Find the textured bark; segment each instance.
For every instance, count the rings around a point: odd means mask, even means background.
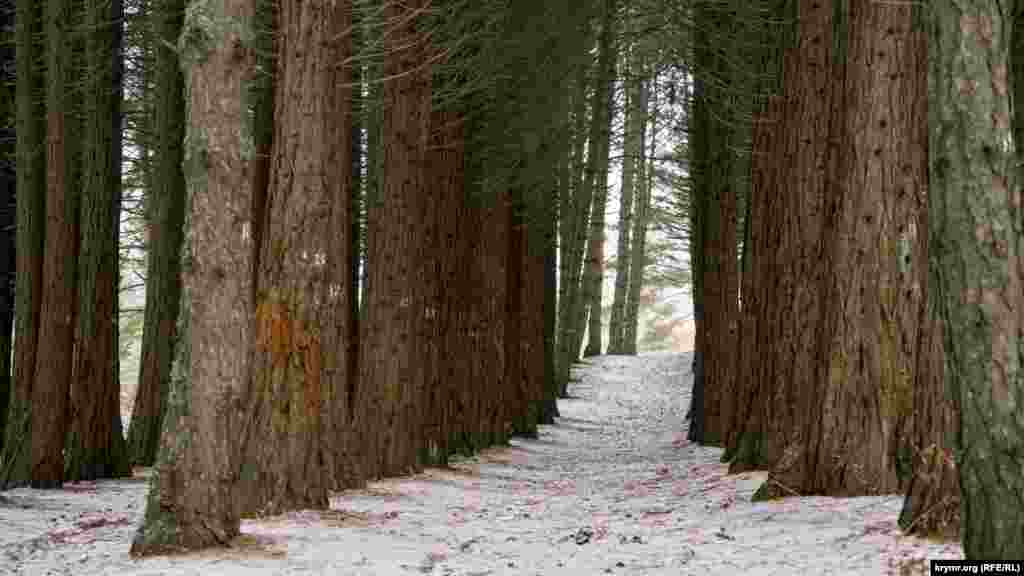
[[[959,400],[946,390],[944,375],[943,329],[939,315],[938,305],[928,276],[930,272],[925,268],[921,282],[927,293],[927,307],[922,310],[917,362],[914,372],[912,450],[912,474],[899,518],[899,525],[906,533],[955,539],[959,537],[960,525],[960,491],[958,473],[954,460],[959,422]],[[928,257],[928,210],[921,210],[918,231],[923,241],[918,243],[919,249]]]
[[[118,230],[121,177],[121,112],[120,89],[111,90],[112,86],[120,86],[122,3],[94,0],[86,4],[86,19],[90,28],[85,42],[87,69],[91,72],[86,82],[84,170],[81,200],[81,228],[78,268],[78,303],[74,377],[70,392],[70,421],[65,450],[65,475],[67,480],[76,481],[125,476],[130,474],[120,414],[120,381],[116,371],[117,361]]]
[[[71,95],[76,78],[74,51],[76,36],[72,29],[77,17],[73,0],[61,0],[48,3],[46,18],[47,59],[47,183],[45,249],[43,267],[43,288],[34,386],[32,392],[32,461],[31,484],[37,488],[56,488],[61,486],[64,473],[63,449],[68,428],[69,390],[72,377],[76,305],[76,269],[78,241],[78,191],[76,177],[76,124]]]
[[[352,467],[341,449],[349,427],[348,398],[350,328],[353,292],[351,281],[351,191],[349,187],[351,111],[350,87],[341,88],[344,69],[336,64],[350,57],[350,6],[342,2],[326,5],[287,0],[279,5],[279,38],[281,50],[277,63],[275,130],[271,177],[261,254],[257,301],[253,388],[247,404],[251,406],[238,491],[242,514],[277,514],[287,510],[328,507],[327,491],[350,483],[352,478],[334,478]]]
[[[185,171],[187,180],[186,215],[182,260],[183,294],[178,328],[179,342],[156,470],[152,479],[143,521],[130,549],[135,557],[226,544],[239,533],[239,517],[232,495],[237,478],[239,426],[245,422],[240,400],[251,379],[250,349],[253,339],[251,275],[253,252],[251,221],[252,202],[249,175],[252,159],[245,145],[253,127],[242,97],[254,72],[254,53],[246,41],[252,38],[251,23],[255,11],[253,0],[226,0],[220,3],[196,2],[186,14],[181,50],[187,75],[189,118],[185,143]]]
[[[963,549],[967,559],[1002,560],[1018,559],[1024,547],[1024,479],[1019,472],[1024,466],[1024,425],[1019,404],[1024,393],[1020,376],[1022,312],[1017,305],[1022,297],[1021,193],[1012,140],[1009,61],[1012,0],[959,2],[941,0],[931,5],[929,124],[930,176],[929,212],[932,235],[932,270],[944,332],[947,387],[961,403],[956,464],[960,480]]]
[[[183,170],[185,122],[184,81],[176,53],[170,48],[181,32],[185,5],[185,0],[164,0],[154,8],[159,37],[168,43],[156,42],[156,62],[155,95],[161,103],[156,107],[156,167],[149,200],[149,234],[145,314],[140,357],[140,372],[128,435],[129,456],[132,463],[149,466],[155,463],[170,382],[174,350],[178,337],[175,330],[181,296],[181,250],[185,203],[185,182]]]
[[[712,45],[710,37],[728,37],[736,26],[733,17],[710,7],[700,7],[698,11],[697,66],[709,76],[702,79],[703,89],[694,107],[700,129],[694,132],[694,148],[700,149],[692,165],[693,193],[700,204],[698,242],[692,249],[703,252],[698,260],[702,313],[696,336],[703,366],[702,380],[694,385],[702,387],[702,403],[694,406],[703,418],[699,431],[691,440],[708,445],[722,445],[726,431],[725,424],[731,407],[735,373],[734,353],[738,326],[737,197],[735,177],[736,154],[733,149],[736,132],[736,105],[728,90],[734,72],[717,47]]]
[[[363,447],[367,477],[402,474],[416,468],[421,439],[424,384],[419,365],[423,346],[416,338],[426,315],[424,295],[430,293],[429,287],[421,285],[419,256],[426,243],[423,213],[425,150],[428,135],[430,104],[430,69],[424,65],[427,55],[420,14],[425,2],[418,0],[407,5],[388,5],[384,15],[397,24],[384,43],[388,55],[384,68],[384,112],[382,135],[384,171],[380,202],[374,213],[368,253],[370,265],[365,326],[361,339],[360,384],[367,403],[360,412],[365,418]]]
[[[775,19],[756,21],[747,24],[750,36],[762,39],[749,53],[749,64],[765,72],[753,83],[755,93],[769,96],[752,102],[751,149],[743,167],[750,175],[744,203],[744,237],[741,264],[739,327],[737,338],[737,370],[734,390],[732,395],[733,409],[727,414],[723,461],[733,461],[739,447],[739,440],[753,412],[752,402],[761,384],[759,373],[760,366],[771,363],[771,356],[765,350],[769,343],[764,340],[771,327],[761,320],[765,316],[765,307],[773,292],[773,282],[761,282],[762,277],[769,279],[775,256],[774,246],[767,242],[771,212],[776,203],[773,185],[775,170],[782,160],[779,129],[783,118],[784,103],[777,95],[781,92],[783,50],[787,43],[787,0],[777,0],[768,7]]]
[[[467,271],[467,232],[471,226],[463,212],[465,178],[464,173],[465,146],[462,119],[458,113],[448,110],[431,112],[431,143],[427,153],[427,164],[430,168],[429,193],[435,198],[436,208],[433,215],[436,224],[435,249],[439,285],[445,287],[438,295],[434,337],[438,345],[431,350],[434,370],[431,376],[427,454],[427,461],[437,465],[445,465],[449,455],[456,451],[464,451],[462,443],[463,434],[473,423],[466,413],[466,400],[472,389],[472,381],[468,378],[466,362],[460,360],[467,350],[468,317],[466,306],[471,302],[476,288],[465,281]]]
[[[839,143],[829,161],[825,195],[826,216],[823,241],[824,281],[821,294],[823,309],[817,380],[804,404],[812,417],[801,422],[803,462],[797,462],[781,483],[798,493],[840,495],[886,494],[904,490],[909,476],[912,393],[924,291],[921,281],[928,261],[919,249],[918,218],[924,207],[922,191],[926,186],[925,106],[926,102],[925,44],[921,31],[915,31],[911,5],[852,3],[849,8],[844,35],[846,54],[839,58],[844,68],[834,70],[834,86],[841,91],[832,97],[831,141]]]
[[[17,199],[16,271],[15,307],[16,311],[14,373],[3,446],[0,456],[0,488],[28,483],[30,476],[30,457],[31,411],[38,343],[38,335],[42,296],[43,261],[46,215],[46,160],[44,143],[45,129],[42,101],[43,75],[36,65],[43,53],[42,43],[38,40],[42,35],[42,5],[34,0],[19,0],[17,4],[16,25],[16,75],[21,80],[16,84],[17,134],[16,152],[17,174]]]
[[[833,2],[800,3],[796,45],[785,52],[783,69],[786,104],[782,124],[778,129],[781,160],[771,194],[777,198],[767,240],[774,250],[774,265],[769,271],[770,277],[758,281],[772,283],[773,297],[764,304],[767,315],[761,319],[770,330],[763,340],[768,346],[762,353],[771,357],[763,366],[758,394],[752,402],[756,412],[745,425],[736,468],[777,466],[780,474],[795,463],[800,455],[799,440],[794,434],[811,415],[808,403],[814,398],[817,351],[822,301],[821,239],[824,221],[823,200],[832,94],[833,32]]]
[[[508,310],[509,238],[512,217],[511,202],[508,191],[502,191],[482,200],[482,233],[477,248],[476,258],[480,261],[480,284],[483,288],[480,313],[481,332],[478,344],[483,361],[474,381],[488,383],[488,389],[481,394],[481,428],[475,433],[477,449],[506,442],[511,432],[509,404],[512,385],[508,379],[511,373],[507,364],[516,360],[508,356],[506,324],[513,320]]]
[[[771,344],[770,338],[772,327],[765,319],[773,301],[774,283],[770,281],[776,254],[771,239],[771,224],[778,215],[774,210],[778,204],[777,197],[772,194],[783,147],[777,144],[783,136],[780,132],[785,104],[781,98],[773,97],[768,100],[763,113],[756,117],[754,122],[751,175],[749,256],[749,267],[743,270],[741,294],[743,295],[738,346],[737,386],[732,425],[728,426],[725,441],[725,459],[731,461],[730,472],[745,471],[750,464],[750,454],[759,452],[758,438],[754,434],[744,437],[744,431],[760,414],[760,408],[755,402],[763,396],[762,387],[767,383],[761,374],[770,374],[774,358],[766,352]],[[752,423],[755,429],[760,423],[756,420]]]

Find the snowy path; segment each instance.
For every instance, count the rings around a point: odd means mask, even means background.
[[[78,484],[57,493],[20,489],[0,495],[0,574],[126,574],[154,576],[196,574],[482,575],[713,574],[731,575],[862,574],[927,574],[926,558],[961,558],[961,547],[901,536],[896,524],[901,497],[808,498],[753,504],[749,500],[761,478],[755,475],[726,476],[719,450],[702,448],[686,443],[684,415],[689,401],[689,355],[652,354],[639,357],[598,358],[570,390],[574,398],[560,401],[562,416],[557,426],[543,427],[538,440],[515,440],[509,448],[495,449],[445,470],[433,469],[414,477],[372,483],[368,489],[336,495],[330,512],[301,512],[259,521],[243,521],[243,534],[235,548],[137,562],[126,555],[141,512],[147,483],[140,480]]]

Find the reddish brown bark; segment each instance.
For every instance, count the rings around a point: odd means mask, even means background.
[[[239,441],[246,418],[242,401],[251,381],[251,347],[253,340],[252,261],[250,161],[243,136],[251,125],[242,94],[254,71],[254,52],[245,43],[255,10],[253,0],[227,0],[210,6],[215,19],[240,23],[239,27],[225,27],[212,43],[183,42],[182,53],[190,80],[187,148],[185,170],[188,186],[183,257],[183,297],[178,329],[183,344],[177,347],[172,386],[157,465],[147,501],[145,517],[130,549],[133,555],[147,555],[226,544],[239,533],[240,522],[234,493],[239,467]],[[186,31],[184,39],[203,37]]]
[[[775,254],[771,268],[757,265],[763,276],[757,282],[771,287],[762,304],[765,315],[758,318],[768,333],[758,333],[758,340],[766,346],[758,352],[771,358],[761,363],[759,384],[753,399],[751,415],[744,427],[733,470],[776,466],[783,470],[791,466],[800,453],[798,433],[808,417],[815,391],[818,332],[822,307],[821,241],[824,221],[823,199],[831,107],[833,6],[831,2],[800,4],[797,45],[784,52],[783,79],[785,98],[781,125],[777,127],[778,167],[769,193],[776,203],[765,216],[768,227],[765,242]]]
[[[428,463],[444,465],[452,451],[456,449],[467,422],[463,412],[464,396],[469,393],[470,382],[463,357],[466,351],[467,322],[466,305],[471,300],[474,288],[465,282],[467,255],[467,223],[464,213],[464,164],[465,153],[462,120],[459,114],[451,111],[434,111],[431,117],[431,144],[427,152],[431,175],[429,185],[435,201],[433,216],[436,228],[433,265],[438,275],[439,292],[435,296],[434,330],[430,337],[437,344],[430,349],[433,370],[429,387],[430,393],[427,459]]]
[[[272,164],[257,295],[253,390],[249,399],[251,409],[239,490],[242,513],[278,513],[291,509],[326,507],[328,490],[354,483],[352,478],[336,477],[351,472],[344,449],[350,417],[347,408],[349,338],[354,292],[351,282],[351,208],[350,173],[351,89],[340,80],[344,71],[338,64],[350,56],[350,6],[340,2],[327,5],[286,0],[279,5],[281,53],[277,59],[275,129]]]
[[[407,4],[389,4],[384,15],[396,25],[385,39],[386,61],[384,68],[384,119],[383,136],[385,173],[380,202],[374,216],[374,230],[368,248],[370,290],[366,301],[367,311],[361,345],[361,387],[365,397],[363,427],[366,471],[369,477],[402,474],[417,468],[423,440],[423,416],[426,372],[422,370],[424,347],[422,340],[431,286],[422,284],[430,275],[424,275],[421,257],[433,224],[426,221],[424,169],[431,100],[431,76],[429,66],[424,65],[430,52],[427,48],[422,13],[426,1],[418,0]]]
[[[744,438],[744,432],[749,424],[759,425],[763,387],[767,382],[763,375],[771,373],[774,357],[769,353],[773,326],[765,320],[773,300],[775,283],[771,281],[775,263],[775,239],[773,233],[779,230],[770,224],[777,218],[778,195],[773,194],[777,168],[781,165],[783,147],[779,144],[785,103],[782,98],[773,97],[768,100],[765,113],[755,118],[753,138],[751,195],[750,251],[748,256],[752,263],[749,269],[742,272],[742,308],[740,312],[740,327],[737,345],[739,353],[735,394],[735,408],[732,412],[732,420],[727,422],[724,445],[731,462],[730,471],[736,473],[756,466],[750,458],[759,453],[758,434],[752,433]]]
[[[67,94],[72,76],[71,47],[67,45],[66,33],[71,27],[73,7],[70,1],[50,3],[47,14],[48,68],[47,97],[47,182],[45,249],[39,335],[32,400],[32,462],[31,485],[38,488],[61,487],[64,473],[63,452],[69,418],[69,393],[73,370],[74,330],[77,310],[76,270],[78,246],[78,202],[75,178],[74,117],[71,113],[71,101]]]
[[[805,470],[792,481],[799,492],[839,495],[890,493],[904,489],[906,479],[897,474],[896,459],[905,454],[910,426],[912,392],[923,291],[920,279],[928,260],[914,249],[920,241],[917,225],[920,211],[925,209],[918,193],[926,183],[927,158],[919,130],[924,121],[926,78],[920,32],[913,32],[912,6],[853,2],[849,10],[848,54],[843,75],[835,82],[844,92],[833,99],[833,134],[838,146],[830,162],[830,182],[826,182],[829,214],[824,240],[826,314],[823,318],[818,379],[806,445]]]

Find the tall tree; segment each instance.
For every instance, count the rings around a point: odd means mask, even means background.
[[[351,270],[352,193],[349,188],[351,164],[351,85],[341,82],[345,70],[337,64],[350,58],[351,7],[345,2],[326,4],[287,0],[279,5],[279,42],[282,50],[277,60],[275,135],[266,222],[262,240],[257,305],[253,388],[248,404],[252,406],[245,440],[239,498],[242,512],[279,513],[287,509],[326,508],[328,491],[346,482],[334,480],[346,455],[335,451],[348,427],[349,351],[354,291]]]
[[[147,498],[145,515],[130,549],[136,557],[177,550],[224,545],[240,531],[233,491],[239,469],[236,441],[244,413],[239,408],[243,394],[250,381],[250,347],[252,343],[252,201],[248,177],[252,161],[246,146],[253,126],[242,97],[255,72],[251,25],[256,10],[253,0],[226,0],[218,3],[194,2],[186,14],[180,49],[187,74],[188,123],[185,142],[186,214],[182,260],[183,286],[175,364],[158,461]]]
[[[140,372],[128,435],[128,446],[131,463],[151,465],[155,462],[170,383],[174,349],[178,337],[175,331],[175,324],[178,317],[181,291],[181,253],[182,233],[185,211],[185,179],[182,170],[185,121],[184,80],[173,46],[181,32],[185,9],[185,0],[157,0],[151,5],[159,39],[154,48],[156,52],[155,96],[159,102],[156,106],[155,139],[155,176],[148,201],[149,225],[148,260],[145,313],[140,358]]]
[[[93,0],[86,4],[86,20],[89,29],[86,39],[86,69],[91,72],[85,80],[85,144],[82,156],[84,170],[81,203],[81,230],[78,278],[78,304],[74,378],[71,384],[69,433],[65,450],[66,479],[74,481],[128,475],[129,469],[120,414],[120,390],[117,366],[118,229],[121,176],[121,45],[123,16],[121,1]]]
[[[852,3],[837,9],[834,68],[829,140],[840,143],[829,150],[823,189],[825,218],[822,230],[822,284],[819,346],[814,358],[817,379],[799,395],[799,444],[788,449],[802,452],[788,474],[773,473],[789,492],[847,495],[890,493],[904,490],[908,479],[912,389],[917,359],[923,292],[920,285],[927,254],[917,249],[919,212],[925,208],[921,192],[926,186],[926,56],[923,32],[915,23],[914,6],[876,3]]]
[[[73,0],[54,0],[46,5],[47,71],[47,177],[46,222],[42,301],[33,393],[31,485],[38,488],[53,488],[62,486],[64,474],[64,445],[68,427],[69,391],[73,370],[74,331],[77,312],[76,268],[77,264],[79,195],[77,177],[77,116],[73,106],[79,92],[75,51],[78,38],[75,26],[78,22],[77,3]]]
[[[996,560],[1019,557],[1024,547],[1024,478],[1018,473],[1024,466],[1019,402],[1022,395],[1020,331],[1022,287],[1020,190],[1013,143],[1010,94],[1011,0],[956,2],[941,0],[930,4],[929,183],[929,211],[933,252],[931,271],[944,330],[947,387],[960,402],[960,421],[956,459],[961,491],[961,535],[966,558]]]
[[[725,51],[723,39],[734,37],[738,19],[730,8],[722,9],[712,3],[701,3],[696,10],[697,21],[695,55],[700,90],[694,101],[694,129],[691,138],[693,159],[691,166],[693,205],[697,212],[695,235],[697,242],[691,245],[694,252],[700,252],[691,268],[698,277],[695,285],[699,290],[696,338],[702,364],[702,378],[694,382],[703,403],[694,407],[699,411],[698,426],[692,427],[691,440],[711,445],[719,445],[725,435],[725,406],[733,388],[735,363],[728,352],[735,349],[738,311],[737,212],[737,183],[735,177],[736,154],[734,150],[740,123],[736,98],[730,94],[740,86],[734,78],[738,75]]]
[[[416,337],[426,321],[425,300],[432,291],[429,274],[422,274],[424,263],[417,258],[430,243],[425,235],[432,224],[425,223],[424,190],[424,157],[428,133],[431,96],[431,75],[427,60],[424,1],[418,0],[407,4],[387,4],[383,13],[393,29],[385,39],[386,60],[384,66],[384,111],[382,138],[384,171],[380,202],[373,217],[368,255],[370,288],[367,295],[365,324],[361,340],[360,378],[367,405],[362,407],[367,438],[362,444],[366,458],[366,472],[371,478],[380,474],[392,475],[416,468],[420,450],[424,385],[420,354],[424,351],[422,342]]]
[[[750,401],[751,411],[744,424],[734,467],[767,467],[779,462],[788,446],[797,446],[793,436],[801,419],[812,415],[807,407],[798,402],[812,398],[819,322],[821,311],[821,242],[824,219],[823,199],[825,172],[828,162],[828,135],[834,79],[829,70],[838,59],[833,57],[834,6],[832,2],[799,3],[793,34],[784,34],[788,41],[783,69],[784,94],[787,99],[777,131],[779,156],[785,163],[776,167],[771,183],[772,218],[767,221],[766,240],[773,249],[773,266],[757,268],[769,276],[756,281],[771,289],[771,300],[761,304],[766,315],[757,321],[767,330],[762,341],[767,346],[757,359],[767,369],[761,374],[756,397]],[[798,454],[793,451],[781,468],[796,462]]]
[[[39,323],[42,299],[43,258],[46,215],[46,151],[44,146],[45,130],[43,106],[43,74],[39,64],[43,54],[42,34],[43,4],[33,0],[18,0],[16,19],[16,73],[19,80],[16,87],[17,135],[16,152],[17,174],[17,202],[16,271],[15,308],[16,312],[14,374],[3,446],[0,456],[0,487],[25,484],[30,478],[30,442],[32,426],[31,414],[39,333]]]

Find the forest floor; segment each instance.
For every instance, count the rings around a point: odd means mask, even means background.
[[[0,495],[0,574],[92,574],[172,575],[299,574],[484,576],[497,575],[701,574],[744,575],[928,574],[927,559],[962,558],[960,544],[935,542],[902,535],[896,524],[902,501],[901,496],[848,498],[804,497],[752,504],[750,500],[764,474],[727,475],[718,449],[698,447],[684,440],[691,383],[689,354],[650,354],[637,357],[602,357],[580,369],[569,399],[558,402],[562,416],[555,426],[542,426],[538,440],[515,439],[511,445],[411,477],[374,482],[365,489],[336,494],[327,512],[304,511],[244,523],[233,548],[142,560],[129,559],[128,548],[141,517],[147,485],[144,472],[129,480],[70,484],[60,491],[13,490]]]

